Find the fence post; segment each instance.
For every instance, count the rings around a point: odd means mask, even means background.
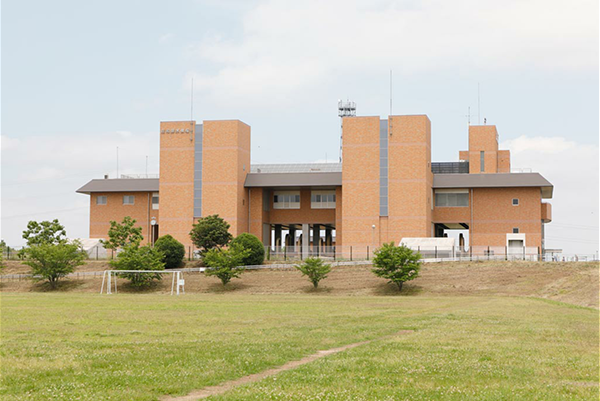
[[[508,260],[507,255],[507,251],[508,247],[506,245],[505,248],[505,260]]]
[[[487,251],[487,258],[489,261],[490,257],[490,248],[488,244]]]
[[[302,244],[300,247],[300,259],[303,260],[303,249],[304,245]]]
[[[270,260],[270,247],[271,246],[267,247],[267,260]]]
[[[96,260],[98,260],[98,246],[96,246]]]
[[[435,246],[434,257],[436,260],[437,258],[437,246]]]
[[[335,262],[336,259],[336,248],[334,245],[333,250],[333,258]]]
[[[284,261],[287,261],[287,247],[284,247]]]
[[[190,262],[192,259],[191,246],[188,246],[188,256]]]
[[[539,247],[537,247],[538,255],[538,261],[542,261],[542,259],[541,248]]]
[[[350,246],[350,261],[352,261],[352,246]]]
[[[527,247],[523,246],[523,258],[524,262],[526,258],[526,248]]]
[[[367,246],[367,257],[366,258],[368,262],[369,259],[369,246]]]

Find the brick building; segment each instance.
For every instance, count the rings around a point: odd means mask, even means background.
[[[170,234],[187,246],[191,246],[189,231],[198,217],[216,214],[229,221],[233,236],[248,231],[261,239],[265,245],[294,247],[299,245],[303,251],[333,247],[339,249],[376,247],[385,242],[399,242],[402,238],[443,237],[453,230],[464,232],[464,249],[482,249],[488,247],[516,248],[535,247],[541,252],[544,246],[544,224],[551,221],[551,204],[542,201],[552,197],[553,185],[538,173],[511,173],[510,151],[498,149],[498,135],[495,125],[469,126],[469,150],[459,152],[459,162],[435,163],[431,162],[431,123],[426,115],[391,116],[386,120],[379,117],[344,117],[343,122],[343,162],[334,164],[269,164],[251,165],[251,127],[238,120],[208,121],[198,124],[194,121],[162,122],[160,126],[160,178],[93,179],[76,192],[90,194],[90,238],[105,238],[111,220],[121,221],[124,216],[134,217],[142,228],[146,241],[154,241],[159,235]]]

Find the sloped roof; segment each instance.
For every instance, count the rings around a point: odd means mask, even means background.
[[[434,174],[433,188],[439,189],[446,188],[489,188],[512,187],[540,187],[542,190],[542,198],[552,198],[553,190],[553,185],[539,173],[497,173],[493,174]]]
[[[102,192],[155,192],[159,191],[159,178],[122,179],[93,179],[76,191],[78,193],[86,193],[86,194]]]

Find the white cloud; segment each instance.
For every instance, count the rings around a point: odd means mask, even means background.
[[[598,250],[599,230],[599,202],[598,198],[599,188],[599,147],[594,144],[582,144],[559,137],[532,137],[522,136],[515,139],[506,141],[500,144],[501,149],[511,149],[512,167],[531,168],[534,172],[539,172],[554,185],[554,198],[546,201],[552,204],[553,214],[553,221],[546,226],[547,247],[552,248],[559,248],[570,254],[592,254]]]
[[[150,156],[148,174],[158,174],[158,136],[156,132],[142,134],[125,130],[98,135],[83,134],[79,135],[35,136],[20,138],[16,138],[9,135],[2,135],[2,214],[1,227],[2,237],[12,246],[23,244],[21,233],[29,220],[44,220],[58,218],[66,227],[68,236],[88,238],[89,206],[89,196],[74,192],[92,178],[101,178],[105,174],[116,177],[116,147],[119,147],[120,174],[144,174],[146,166],[146,156]],[[10,152],[4,151],[9,148]]]
[[[163,44],[167,44],[171,42],[171,41],[175,36],[175,34],[171,33],[168,33],[161,35],[158,40],[158,43],[162,45]]]
[[[598,66],[598,2],[585,0],[569,2],[540,0],[479,1],[475,0],[450,1],[311,1],[265,1],[246,13],[243,19],[243,37],[239,40],[233,40],[217,35],[206,37],[188,50],[190,56],[202,62],[203,68],[208,61],[218,67],[215,73],[188,72],[184,86],[189,89],[189,79],[194,75],[198,91],[206,92],[221,102],[255,99],[259,93],[264,99],[275,99],[275,103],[309,85],[317,85],[342,74],[376,68],[383,70],[392,68],[401,73],[430,72],[441,68],[458,72],[526,68],[546,70],[595,70]]]

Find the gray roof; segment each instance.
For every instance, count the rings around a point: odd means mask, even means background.
[[[82,193],[115,192],[155,192],[159,191],[159,178],[144,178],[142,179],[94,179],[89,182],[75,192]]]
[[[546,199],[552,198],[553,190],[553,185],[538,173],[498,173],[494,174],[434,174],[433,188],[487,188],[510,187],[540,187],[542,190],[542,198]]]
[[[251,165],[251,173],[302,173],[325,172],[342,172],[342,163],[290,163],[288,164],[255,164]]]
[[[249,173],[246,178],[245,187],[304,187],[308,186],[319,187],[333,187],[342,185],[342,172],[314,172],[308,173],[304,173]]]

